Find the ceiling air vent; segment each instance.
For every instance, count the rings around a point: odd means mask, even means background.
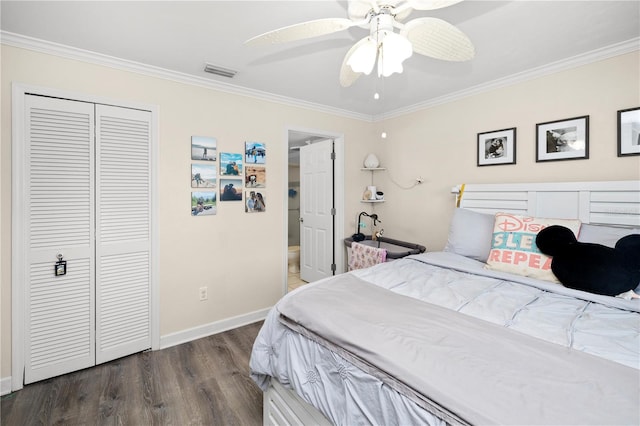
[[[206,63],[205,66],[204,71],[210,73],[221,76],[229,78],[233,78],[237,73],[237,71],[210,64]]]

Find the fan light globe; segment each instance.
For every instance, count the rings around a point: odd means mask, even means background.
[[[377,46],[375,40],[368,36],[366,39],[362,40],[360,45],[353,52],[351,56],[347,61],[347,65],[351,67],[354,72],[362,73],[369,75],[372,71],[375,64],[377,53]]]
[[[380,56],[378,60],[378,76],[388,77],[394,73],[402,73],[403,69],[402,62],[406,59],[412,56],[413,51],[412,46],[408,39],[401,35],[391,32],[387,32],[381,45],[380,50]]]
[[[347,64],[355,72],[362,73],[369,75],[372,71],[377,60],[377,72],[378,76],[388,77],[394,73],[403,73],[402,61],[412,56],[413,50],[410,41],[405,37],[390,31],[385,31],[378,34],[378,38],[380,45],[378,50],[376,39],[372,37],[368,37],[362,40],[347,60]]]

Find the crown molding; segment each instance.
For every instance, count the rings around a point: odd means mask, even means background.
[[[11,46],[90,63],[181,83],[277,103],[369,122],[379,122],[490,91],[603,60],[640,50],[640,37],[635,38],[579,55],[568,58],[476,86],[382,114],[372,115],[364,114],[247,88],[149,65],[72,47],[65,45],[5,31],[0,31],[0,43]]]
[[[374,116],[372,121],[377,122],[397,117],[479,94],[541,77],[614,57],[640,50],[640,36],[629,40],[568,58],[499,79],[495,80],[460,91],[449,94],[410,106]]]
[[[102,54],[61,44],[6,31],[0,31],[0,43],[9,46],[26,49],[42,53],[85,62],[130,72],[219,91],[300,108],[371,122],[373,117],[368,115],[279,95],[230,84],[146,64]]]

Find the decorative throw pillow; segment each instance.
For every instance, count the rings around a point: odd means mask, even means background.
[[[487,268],[553,282],[559,282],[551,270],[551,258],[541,253],[535,242],[538,232],[551,225],[560,225],[569,228],[577,238],[581,224],[580,220],[563,219],[539,218],[506,213],[496,213],[495,218],[491,249],[487,263]]]

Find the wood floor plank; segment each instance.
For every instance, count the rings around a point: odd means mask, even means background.
[[[0,422],[3,426],[60,425],[262,425],[262,393],[249,376],[249,359],[252,345],[263,322],[259,322],[236,329],[162,350],[139,353],[91,368],[25,386],[22,390],[1,397]]]

